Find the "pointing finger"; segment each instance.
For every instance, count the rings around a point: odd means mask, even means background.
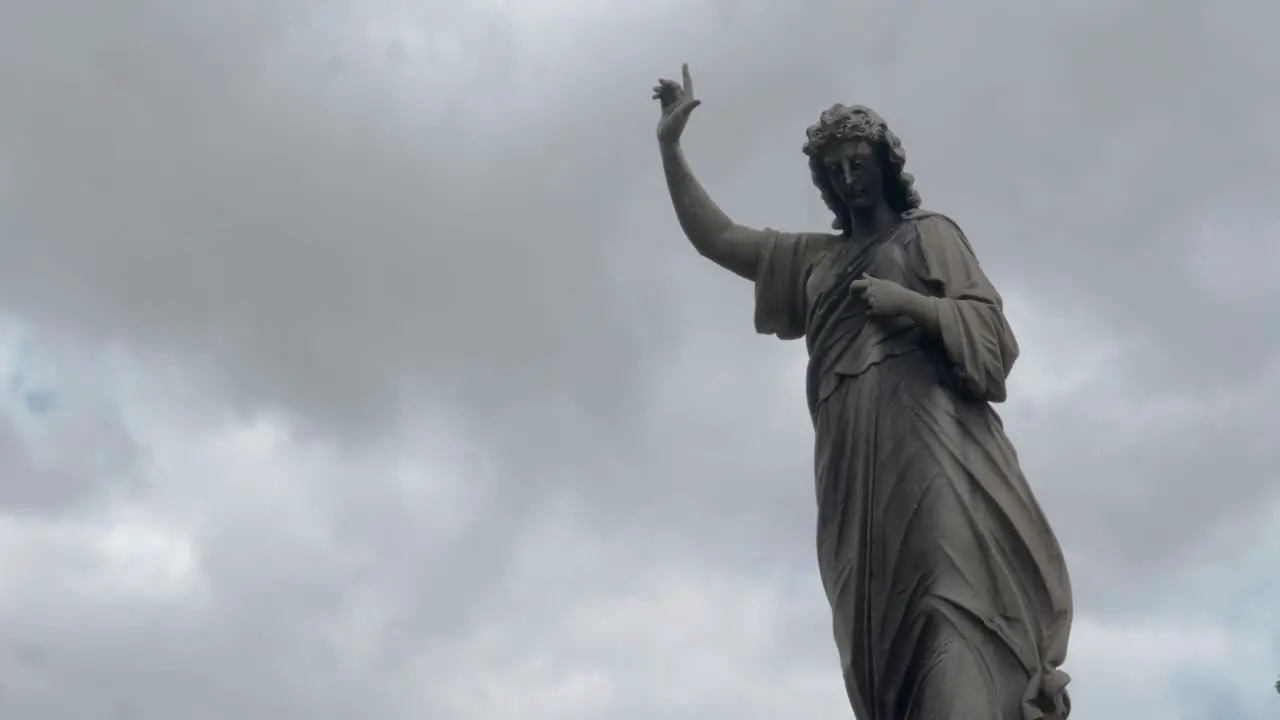
[[[693,95],[693,84],[688,64],[685,62],[682,66],[682,73],[683,89],[687,96],[692,97]]]

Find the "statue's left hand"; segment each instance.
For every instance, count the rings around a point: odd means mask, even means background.
[[[868,313],[874,317],[912,316],[916,307],[923,299],[919,294],[893,281],[877,278],[865,274],[860,278],[852,282],[850,289],[856,295],[861,296],[868,306]]]

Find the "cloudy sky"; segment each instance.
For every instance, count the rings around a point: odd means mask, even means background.
[[[1077,715],[1094,720],[1275,718],[1280,667],[1280,477],[1280,327],[1273,321],[1280,261],[1280,49],[1270,50],[1280,6],[1267,0],[909,1],[894,2],[369,0],[0,0],[0,570],[0,716],[25,720],[200,720],[247,719],[613,720],[849,717],[815,560],[810,428],[803,397],[804,347],[752,334],[750,285],[698,258],[678,230],[658,167],[650,86],[690,62],[701,99],[685,139],[699,177],[739,223],[821,231],[830,221],[800,154],[804,128],[833,102],[870,104],[902,136],[926,206],[958,220],[1002,293],[1024,350],[1001,414],[1065,548],[1076,589],[1077,620],[1068,661]]]

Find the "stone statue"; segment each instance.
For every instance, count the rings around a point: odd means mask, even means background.
[[[835,216],[834,233],[789,233],[738,226],[713,202],[687,166],[679,140],[697,101],[686,64],[682,83],[661,79],[653,94],[663,109],[657,132],[666,179],[679,223],[699,254],[755,284],[755,330],[784,339],[805,338],[809,355],[807,400],[815,431],[818,559],[849,699],[860,720],[1061,720],[1069,715],[1068,675],[1058,668],[1065,660],[1072,617],[1070,581],[1060,547],[1019,466],[1018,458],[991,404],[1006,400],[1005,382],[1019,350],[996,291],[985,276],[963,231],[947,216],[923,210],[912,176],[904,171],[905,150],[880,116],[866,107],[834,105],[809,129],[803,149],[819,191]]]

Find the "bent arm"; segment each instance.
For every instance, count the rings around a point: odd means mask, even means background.
[[[746,279],[754,280],[758,274],[761,251],[766,234],[762,231],[735,224],[717,205],[694,176],[678,144],[661,144],[661,151],[664,170],[673,205],[681,227],[694,247],[700,254],[726,269]]]
[[[976,399],[996,403],[1006,400],[1006,381],[1019,353],[1018,344],[1004,314],[1002,299],[980,267],[967,240],[954,222],[939,214],[917,220],[926,282],[938,290],[936,297],[923,298],[915,312],[917,321],[939,338],[951,363],[953,377],[962,391]]]

